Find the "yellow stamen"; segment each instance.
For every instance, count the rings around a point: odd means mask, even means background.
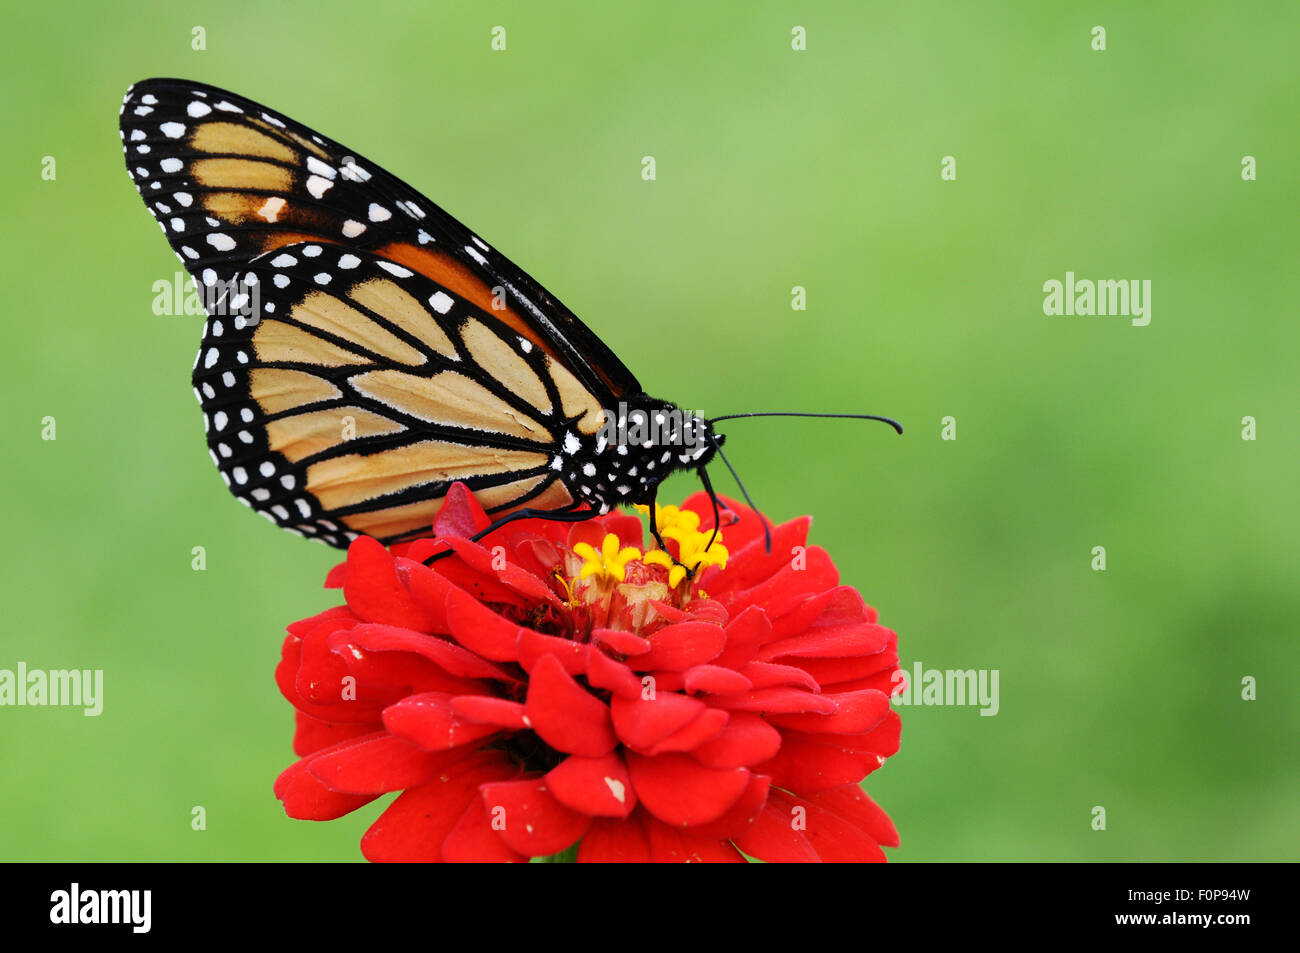
[[[641,558],[642,552],[634,547],[619,547],[619,539],[615,534],[609,533],[603,539],[600,552],[596,551],[590,544],[580,542],[574,545],[573,552],[584,560],[579,576],[582,581],[592,576],[607,576],[621,582],[625,580],[625,567],[628,562]]]
[[[661,550],[649,550],[642,560],[648,564],[665,565],[669,570],[669,585],[674,588],[682,581],[688,569],[692,571],[712,565],[725,567],[729,554],[723,543],[720,530],[715,536],[712,530],[700,531],[700,516],[693,511],[684,510],[672,505],[662,506],[656,505],[654,524],[663,538],[678,542],[678,557],[675,563]],[[649,515],[649,507],[635,504],[635,509],[645,515]]]

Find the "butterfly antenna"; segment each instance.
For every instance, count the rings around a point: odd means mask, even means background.
[[[763,526],[765,541],[765,552],[771,554],[771,533],[766,519],[753,502],[737,472],[725,455],[721,448],[720,443],[715,436],[714,441],[715,450],[726,466],[735,480],[746,502],[758,517]]]
[[[720,421],[754,417],[791,417],[872,420],[888,424],[899,434],[903,434],[903,427],[899,422],[891,418],[881,416],[860,414],[823,413],[786,412],[750,412],[724,415],[712,418],[707,421],[710,425]]]

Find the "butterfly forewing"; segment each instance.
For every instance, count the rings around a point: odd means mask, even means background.
[[[196,278],[283,246],[308,241],[329,242],[368,251],[421,273],[481,307],[559,360],[604,403],[641,391],[636,380],[614,354],[562,304],[523,271],[431,201],[371,161],[279,113],[226,91],[182,80],[153,79],[132,86],[123,103],[120,123],[128,171],[182,263]]]

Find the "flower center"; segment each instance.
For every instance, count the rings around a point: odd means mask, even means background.
[[[657,602],[680,608],[695,599],[708,598],[693,582],[699,571],[713,565],[725,567],[729,555],[720,532],[701,531],[699,514],[673,506],[656,506],[655,525],[668,549],[659,548],[656,543],[644,550],[634,546],[624,546],[616,534],[607,532],[599,549],[585,542],[576,543],[560,577],[570,608],[587,611],[592,627],[605,627],[638,632],[655,617],[652,603]],[[648,507],[637,506],[642,514],[648,514]]]

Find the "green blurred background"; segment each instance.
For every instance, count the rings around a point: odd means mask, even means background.
[[[620,353],[650,391],[712,414],[752,409],[852,410],[897,415],[908,433],[840,422],[740,421],[729,426],[728,451],[760,505],[778,519],[814,513],[814,536],[899,635],[904,665],[1000,670],[1000,714],[981,718],[975,708],[903,708],[903,750],[865,784],[902,832],[894,859],[1300,859],[1297,650],[1297,210],[1300,206],[1294,4],[1096,3],[1066,11],[1040,4],[753,3],[722,13],[700,4],[436,3],[193,4],[152,0],[111,12],[94,3],[11,6],[1,43],[7,149],[0,150],[5,337],[0,353],[6,515],[0,667],[103,668],[106,710],[0,708],[0,859],[359,859],[358,838],[385,801],[329,825],[286,820],[270,786],[291,757],[292,712],[271,681],[285,624],[336,602],[319,584],[338,554],[275,529],[234,503],[211,466],[189,380],[200,319],[154,316],[152,283],[178,267],[124,173],[116,126],[119,101],[131,81],[168,74],[228,87],[317,127],[407,179],[537,276]],[[1042,282],[1078,276],[1152,280],[1152,320],[1044,316]],[[1259,181],[1242,181],[1242,156],[1256,156]],[[1241,700],[1242,677],[1258,678],[1258,701]],[[956,156],[957,180],[940,181],[942,156]],[[506,26],[507,51],[490,50],[493,26]],[[807,51],[791,50],[792,26],[807,28]],[[1258,419],[1258,440],[1240,439],[1244,415]],[[1108,571],[1090,569],[1095,545],[1107,547]],[[1107,51],[1091,49],[1092,26],[1107,28]],[[191,831],[192,806],[207,809],[207,830]],[[957,418],[957,440],[939,439],[944,416]],[[641,180],[644,155],[657,158],[657,181]],[[794,285],[807,288],[807,311],[791,310]],[[206,51],[191,50],[192,27],[206,28]],[[207,571],[190,569],[197,545],[207,547]],[[1090,828],[1096,805],[1107,808],[1107,831]],[[45,416],[57,418],[57,440],[40,439]],[[45,155],[57,159],[57,180],[40,178]],[[695,488],[679,476],[667,499]]]

